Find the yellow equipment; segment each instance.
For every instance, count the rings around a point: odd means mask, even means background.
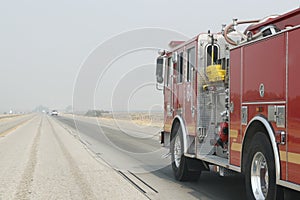
[[[212,82],[220,81],[224,81],[225,77],[226,71],[222,69],[221,65],[211,65],[206,68],[206,73],[209,81]]]

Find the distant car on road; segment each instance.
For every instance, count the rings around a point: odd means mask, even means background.
[[[58,111],[56,110],[52,110],[51,115],[52,116],[57,116],[58,115]]]

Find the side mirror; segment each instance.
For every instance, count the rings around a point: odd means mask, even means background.
[[[157,82],[161,84],[162,82],[163,84],[163,73],[164,63],[164,59],[163,57],[159,57],[157,58],[156,67],[156,78]]]

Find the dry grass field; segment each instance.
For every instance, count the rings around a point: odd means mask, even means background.
[[[115,112],[111,113],[104,113],[100,118],[100,119],[105,120],[120,120],[129,121],[137,125],[142,126],[147,126],[162,127],[164,118],[163,116],[163,112],[151,112],[153,113],[145,112],[129,112],[131,113],[125,112]]]

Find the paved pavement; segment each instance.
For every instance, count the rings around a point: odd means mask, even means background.
[[[106,161],[113,168],[119,170],[150,199],[172,199],[176,200],[185,199],[218,200],[237,200],[246,199],[245,190],[245,181],[243,176],[239,174],[232,176],[221,177],[215,173],[207,172],[202,172],[199,182],[179,182],[174,179],[173,173],[170,164],[170,157],[165,158],[161,156],[168,152],[163,150],[158,142],[157,131],[159,127],[147,126],[138,126],[131,121],[121,120],[104,120],[91,117],[75,116],[59,116],[54,118],[72,133],[77,136],[84,144],[100,158]],[[285,190],[285,200],[289,200],[300,199],[298,192],[294,192],[290,190]]]
[[[0,118],[0,138],[2,135],[2,138],[5,134],[10,132],[14,129],[15,129],[19,126],[20,126],[26,122],[34,116],[31,114],[27,114],[29,115],[21,115],[7,116]]]
[[[38,115],[32,118],[0,138],[0,200],[13,199],[148,199],[137,188],[124,178],[115,170],[110,168],[107,164],[96,157],[78,140],[57,123],[52,117]]]
[[[54,118],[71,131],[74,135],[78,136],[83,143],[100,158],[106,161],[111,167],[121,171],[151,199],[172,199],[177,200],[186,199],[191,200],[195,199],[208,200],[238,200],[245,199],[245,193],[244,180],[242,176],[224,177],[220,178],[217,174],[207,172],[203,172],[198,182],[179,182],[174,179],[173,172],[170,163],[170,157],[162,157],[169,151],[165,148],[162,148],[158,141],[157,137],[141,138],[136,134],[132,134],[131,131],[137,132],[136,128],[129,122],[122,121],[122,128],[120,128],[114,123],[105,123],[94,118],[74,116],[75,122],[72,116],[59,116]],[[142,136],[153,129],[150,127],[146,127]]]
[[[236,200],[245,199],[244,178],[240,175],[220,178],[216,173],[203,172],[198,182],[179,182],[174,180],[169,158],[162,158],[163,153],[156,137],[145,137],[150,130],[150,135],[156,130],[150,127],[140,130],[126,122],[122,122],[122,130],[109,122],[101,123],[100,128],[97,120],[82,117],[75,120],[69,117],[38,115],[26,115],[0,121],[0,200],[13,199],[171,199]],[[297,195],[286,195],[287,199],[299,199]]]

